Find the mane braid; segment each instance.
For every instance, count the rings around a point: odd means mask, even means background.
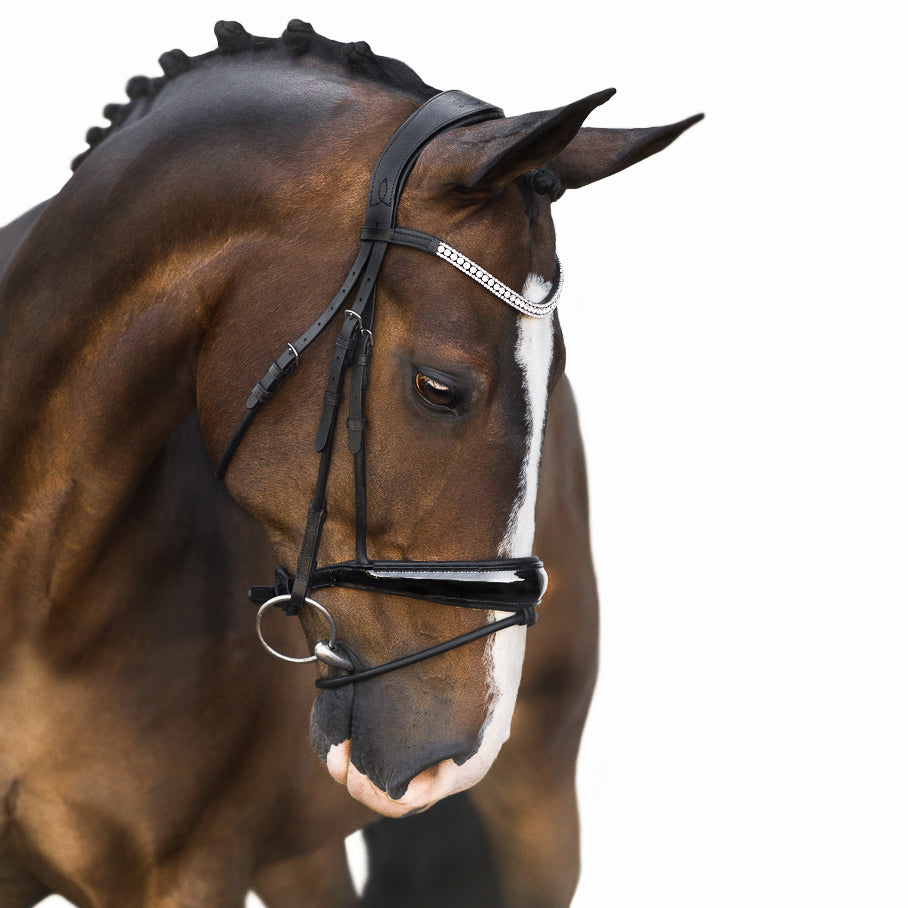
[[[292,60],[306,54],[348,68],[360,80],[374,82],[391,88],[413,93],[424,101],[438,91],[427,85],[409,66],[395,59],[377,56],[365,41],[343,43],[320,36],[309,23],[294,18],[279,39],[250,35],[239,22],[220,20],[214,27],[218,48],[192,58],[178,48],[166,52],[158,59],[164,75],[158,77],[134,76],[126,84],[127,103],[110,103],[103,108],[103,116],[111,122],[108,127],[93,126],[87,131],[85,139],[90,147],[72,160],[71,167],[74,172],[88,155],[112,133],[128,122],[138,120],[147,113],[162,88],[174,79],[205,61],[251,54],[278,54]]]

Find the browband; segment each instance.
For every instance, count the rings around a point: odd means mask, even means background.
[[[556,257],[556,272],[549,292],[541,302],[533,302],[512,289],[463,254],[433,235],[415,230],[403,228],[383,229],[364,227],[361,232],[361,239],[388,242],[419,250],[437,256],[455,267],[482,286],[492,294],[525,315],[542,319],[554,312],[561,294],[562,286],[562,269],[559,261]]]

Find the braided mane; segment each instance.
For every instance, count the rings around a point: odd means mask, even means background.
[[[143,116],[150,108],[162,88],[171,81],[204,61],[230,58],[239,55],[281,55],[292,60],[307,55],[349,68],[360,79],[415,93],[424,100],[438,91],[426,85],[410,67],[394,59],[375,55],[365,41],[344,43],[328,39],[316,33],[311,24],[295,19],[290,21],[279,39],[253,36],[238,22],[220,20],[213,29],[219,46],[214,50],[192,58],[178,48],[166,52],[158,59],[164,75],[158,77],[134,76],[126,84],[127,103],[110,103],[103,108],[103,115],[112,124],[106,127],[92,126],[85,136],[89,148],[73,159],[71,166],[74,171],[101,142],[120,127]]]

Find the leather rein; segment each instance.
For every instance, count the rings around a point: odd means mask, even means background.
[[[303,352],[343,307],[344,314],[331,363],[314,448],[320,455],[319,471],[294,575],[282,567],[276,570],[274,587],[252,587],[248,596],[258,605],[257,628],[261,642],[273,654],[289,662],[320,662],[342,673],[316,680],[317,687],[329,689],[359,682],[411,665],[514,625],[532,625],[548,581],[541,561],[535,557],[474,561],[371,561],[366,550],[365,403],[373,345],[372,330],[377,279],[389,244],[401,245],[440,257],[526,316],[544,317],[554,311],[561,289],[561,270],[558,264],[551,291],[541,303],[529,301],[435,236],[396,226],[397,207],[408,177],[422,150],[431,140],[450,129],[504,116],[500,109],[456,90],[438,93],[419,107],[395,132],[376,162],[371,178],[365,224],[358,253],[338,292],[312,325],[279,355],[248,397],[245,415],[230,439],[218,463],[215,475],[221,480],[257,413],[294,371]],[[335,586],[426,600],[460,607],[508,612],[506,616],[429,648],[377,666],[363,667],[337,640],[337,629],[331,614],[309,594]],[[354,458],[355,494],[355,560],[323,566],[316,564],[321,536],[327,513],[326,492],[335,432],[347,374],[349,379],[348,447]],[[328,625],[329,637],[315,644],[311,657],[289,657],[272,648],[261,635],[262,616],[272,607],[281,607],[288,616],[299,615],[305,606],[316,610]]]

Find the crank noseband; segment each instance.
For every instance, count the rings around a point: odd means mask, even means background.
[[[263,644],[272,654],[291,662],[319,661],[346,674],[316,680],[317,686],[329,689],[366,680],[424,660],[515,625],[532,625],[548,581],[542,563],[535,557],[481,561],[371,561],[366,548],[365,403],[372,354],[375,287],[389,243],[408,247],[443,259],[525,316],[544,317],[554,311],[561,289],[561,267],[557,262],[551,291],[541,303],[528,300],[443,241],[425,232],[395,226],[397,210],[404,185],[420,153],[430,141],[447,130],[503,116],[501,109],[454,90],[437,94],[418,108],[394,133],[373,169],[359,251],[341,287],[315,322],[297,340],[289,343],[253,389],[246,404],[246,414],[226,446],[215,472],[221,480],[256,414],[294,371],[303,352],[341,309],[344,314],[331,363],[314,447],[321,457],[295,574],[278,567],[274,587],[253,587],[249,595],[260,607],[256,625]],[[309,594],[335,586],[507,614],[440,644],[379,666],[357,668],[338,640],[334,618]],[[338,414],[349,372],[348,447],[354,458],[356,560],[323,566],[316,562],[327,511],[326,491]],[[317,612],[329,627],[329,637],[316,643],[312,657],[286,657],[265,642],[261,629],[262,615],[278,605],[289,615],[298,615],[307,607]]]
[[[263,638],[260,626],[262,615],[269,608],[281,605],[287,614],[297,614],[294,598],[290,593],[296,580],[283,568],[277,568],[274,587],[254,587],[248,592],[252,602],[261,603],[257,624],[260,639],[268,651],[286,661],[300,663],[318,660],[327,665],[345,670],[349,674],[316,680],[317,687],[331,689],[366,680],[417,663],[514,625],[533,625],[537,618],[536,609],[547,587],[547,576],[541,561],[529,557],[481,562],[442,562],[377,561],[368,563],[346,562],[317,568],[311,577],[310,591],[341,587],[428,601],[458,607],[509,613],[505,616],[437,645],[390,662],[356,671],[351,661],[336,645],[336,624],[325,607],[308,596],[304,601],[306,606],[314,607],[329,624],[329,639],[317,642],[312,656],[299,658],[286,656],[272,648]]]

